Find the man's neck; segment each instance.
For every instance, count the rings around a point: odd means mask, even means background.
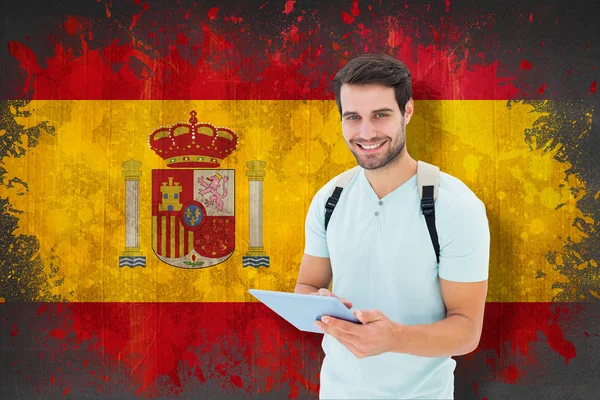
[[[397,161],[382,168],[371,170],[365,170],[365,175],[371,186],[380,199],[384,197],[405,183],[417,173],[417,161],[411,158],[406,151]]]

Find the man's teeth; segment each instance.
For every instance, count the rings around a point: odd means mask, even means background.
[[[383,143],[382,141],[381,143],[372,145],[369,145],[359,144],[359,146],[367,150],[375,149],[376,148],[380,147]]]

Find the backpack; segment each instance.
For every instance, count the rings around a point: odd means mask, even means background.
[[[419,195],[421,199],[421,207],[435,252],[437,261],[439,264],[439,256],[440,250],[437,232],[435,224],[435,214],[434,205],[437,198],[440,168],[436,166],[418,160],[417,180],[417,184]],[[337,177],[336,183],[325,205],[325,231],[327,229],[329,222],[343,190],[351,180],[359,169],[357,166],[341,174]]]

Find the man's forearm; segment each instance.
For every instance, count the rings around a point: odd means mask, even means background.
[[[320,289],[313,286],[305,284],[297,283],[294,290],[294,293],[301,294],[309,294],[317,292]]]
[[[398,325],[396,330],[398,333],[394,342],[393,352],[410,354],[418,356],[429,357],[456,356],[469,353],[475,349],[479,341],[479,334],[475,323],[468,318],[462,315],[451,315],[442,320],[432,324],[416,325]]]

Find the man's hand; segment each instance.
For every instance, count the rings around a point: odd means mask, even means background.
[[[352,303],[348,300],[337,296],[327,289],[322,288],[317,291],[318,292],[308,293],[311,295],[323,296],[328,297],[335,297],[342,301],[345,306],[349,309],[353,308],[352,307]]]
[[[325,333],[330,335],[342,344],[358,358],[362,358],[376,355],[392,351],[396,342],[401,337],[403,330],[403,326],[392,321],[380,311],[367,311],[366,310],[353,312],[362,324],[357,324],[327,316],[322,317],[321,322],[317,321],[315,325]]]

